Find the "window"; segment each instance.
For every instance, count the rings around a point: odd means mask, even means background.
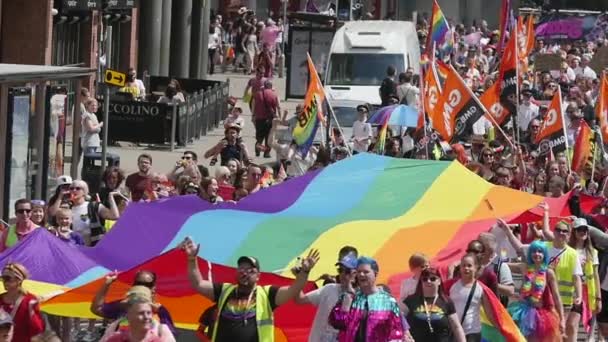
[[[400,54],[388,54],[368,53],[346,54],[339,53],[337,54],[332,54],[330,58],[328,85],[359,86],[379,86],[386,75],[386,70],[389,65],[393,65],[397,70],[397,74],[404,71],[405,67],[404,55]]]

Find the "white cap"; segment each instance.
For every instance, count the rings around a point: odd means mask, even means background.
[[[73,180],[70,176],[66,175],[63,175],[57,178],[57,186],[61,186],[67,184],[72,184]]]
[[[576,229],[582,227],[588,227],[588,223],[586,219],[584,218],[576,218],[575,220],[574,218],[572,225],[574,229]]]

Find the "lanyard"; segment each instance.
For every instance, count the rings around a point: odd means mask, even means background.
[[[426,298],[423,297],[424,304],[424,308],[426,315],[427,322],[430,332],[430,333],[434,333],[434,330],[431,323],[431,314],[430,310],[434,307],[438,298],[438,294],[436,294],[430,307],[426,305],[428,304],[427,303]]]
[[[245,305],[244,310],[245,311],[249,309],[249,305],[250,305],[253,298],[253,296],[257,289],[255,287],[250,293],[248,297],[247,301]],[[244,324],[245,325],[247,325],[247,319],[245,315]],[[237,294],[238,292],[238,286],[237,288]]]

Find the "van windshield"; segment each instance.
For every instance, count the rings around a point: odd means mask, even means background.
[[[331,85],[358,86],[379,86],[386,75],[386,70],[389,65],[393,65],[396,69],[398,74],[405,70],[404,54],[389,54],[367,53],[348,54],[342,53],[331,54],[329,66],[329,77],[326,84]]]

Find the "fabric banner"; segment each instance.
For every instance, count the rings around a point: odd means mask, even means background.
[[[585,121],[582,121],[581,126],[576,139],[573,151],[571,168],[573,172],[576,172],[580,174],[581,171],[584,171],[587,166],[592,167],[593,160],[593,156],[595,152],[595,135],[591,128],[587,125]]]
[[[561,93],[559,90],[554,96],[552,100],[539,132],[535,139],[535,143],[539,146],[538,148],[541,155],[547,155],[551,150],[554,155],[567,149],[567,141],[564,129],[565,128],[562,110],[562,98]]]
[[[596,41],[599,39],[608,37],[608,14],[579,16],[578,14],[554,13],[552,12],[541,16],[537,22],[535,30],[537,39],[550,40],[567,40],[571,41],[576,40]]]
[[[314,64],[310,56],[311,55],[307,55],[307,62],[310,76],[310,80],[305,98],[304,109],[298,116],[296,125],[293,130],[293,136],[299,151],[302,155],[306,155],[311,146],[320,123],[324,122],[324,113],[325,93]]]
[[[511,115],[510,111],[501,104],[500,98],[498,92],[499,83],[495,83],[483,93],[480,99],[481,102],[488,111],[491,116],[493,117],[497,124],[501,126],[507,123],[510,119]]]
[[[599,94],[596,106],[596,118],[601,130],[602,136],[604,143],[608,142],[608,77],[605,75],[603,75],[601,80]]]

